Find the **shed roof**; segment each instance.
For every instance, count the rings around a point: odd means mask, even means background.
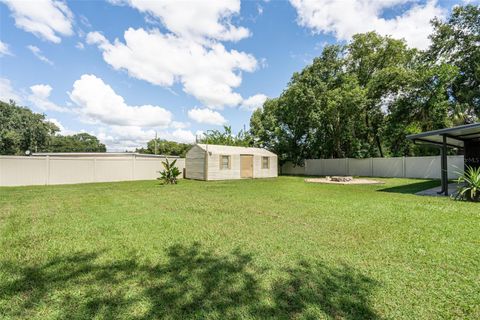
[[[442,145],[443,141],[443,136],[447,137],[446,138],[447,146],[458,148],[464,148],[464,142],[466,141],[480,139],[480,123],[473,123],[475,124],[470,124],[437,130],[430,131],[412,135],[408,135],[407,138],[415,142],[425,143],[429,144]]]
[[[254,154],[268,156],[275,156],[277,155],[267,150],[262,148],[246,147],[232,146],[204,144],[197,144],[197,146],[203,149],[203,150],[218,154],[224,154],[228,155],[237,154]]]

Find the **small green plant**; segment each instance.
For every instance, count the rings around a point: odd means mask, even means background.
[[[477,202],[480,201],[480,167],[476,168],[469,166],[467,166],[463,174],[459,177],[457,181],[459,185],[458,191],[455,198],[459,200],[464,200]]]
[[[166,161],[162,161],[162,165],[163,165],[165,169],[163,171],[159,171],[159,172],[161,176],[157,180],[161,180],[163,184],[177,184],[178,180],[177,179],[178,177],[181,173],[179,169],[175,166],[177,160],[170,162],[167,158]]]

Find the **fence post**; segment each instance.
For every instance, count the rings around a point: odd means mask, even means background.
[[[404,155],[402,158],[402,164],[403,178],[406,178],[406,159]]]
[[[47,154],[46,159],[46,185],[49,185],[50,179],[50,158]]]
[[[345,158],[345,172],[346,170],[345,176],[348,176],[349,174],[349,158],[347,158],[349,157]]]

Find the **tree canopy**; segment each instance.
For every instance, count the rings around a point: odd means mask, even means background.
[[[199,143],[212,144],[220,145],[241,146],[247,147],[252,146],[254,143],[252,135],[246,130],[240,130],[238,134],[234,135],[231,126],[224,126],[223,131],[217,130],[208,130],[199,141]]]
[[[95,136],[85,133],[81,133],[69,136],[58,135],[59,129],[54,123],[47,121],[44,114],[35,113],[25,107],[17,106],[12,100],[8,103],[0,101],[0,154],[5,155],[24,155],[27,150],[34,152],[106,152],[106,147]]]
[[[61,135],[56,135],[52,137],[50,142],[46,149],[47,151],[52,152],[106,152],[106,146],[98,140],[98,138],[90,134],[86,133],[78,133],[80,134],[68,135],[67,136]]]
[[[286,88],[279,97],[267,100],[262,107],[253,113],[250,122],[251,133],[256,144],[276,152],[283,161],[287,160],[299,164],[305,159],[312,158],[371,157],[421,155],[436,153],[430,148],[420,148],[406,140],[407,134],[475,121],[480,114],[479,101],[480,80],[479,29],[479,8],[471,5],[455,8],[450,19],[444,22],[437,20],[433,21],[432,46],[426,51],[409,48],[405,41],[379,35],[373,32],[355,35],[347,45],[327,45],[320,56],[298,73],[294,73]]]
[[[29,108],[17,106],[12,100],[9,104],[0,100],[0,154],[5,155],[23,155],[28,149],[33,152],[43,150],[48,144],[51,138],[59,129],[54,123],[45,120],[45,115],[34,113]]]
[[[172,141],[161,139],[156,139],[157,144],[156,145],[157,150],[157,154],[164,155],[168,155],[184,157],[189,149],[191,148],[191,144],[180,143]],[[155,139],[151,139],[147,144],[147,148],[142,148],[136,149],[136,152],[147,154],[155,154]]]

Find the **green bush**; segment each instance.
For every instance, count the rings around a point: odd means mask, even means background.
[[[456,199],[471,201],[478,202],[480,201],[480,168],[475,168],[468,165],[463,174],[459,177],[457,181],[459,185],[458,191],[456,195]]]
[[[163,184],[177,184],[178,180],[177,179],[178,177],[181,173],[179,169],[175,166],[177,160],[175,160],[170,163],[168,159],[165,160],[167,161],[162,161],[162,163],[165,169],[162,171],[160,171],[160,175],[161,175],[158,179],[162,181]]]

